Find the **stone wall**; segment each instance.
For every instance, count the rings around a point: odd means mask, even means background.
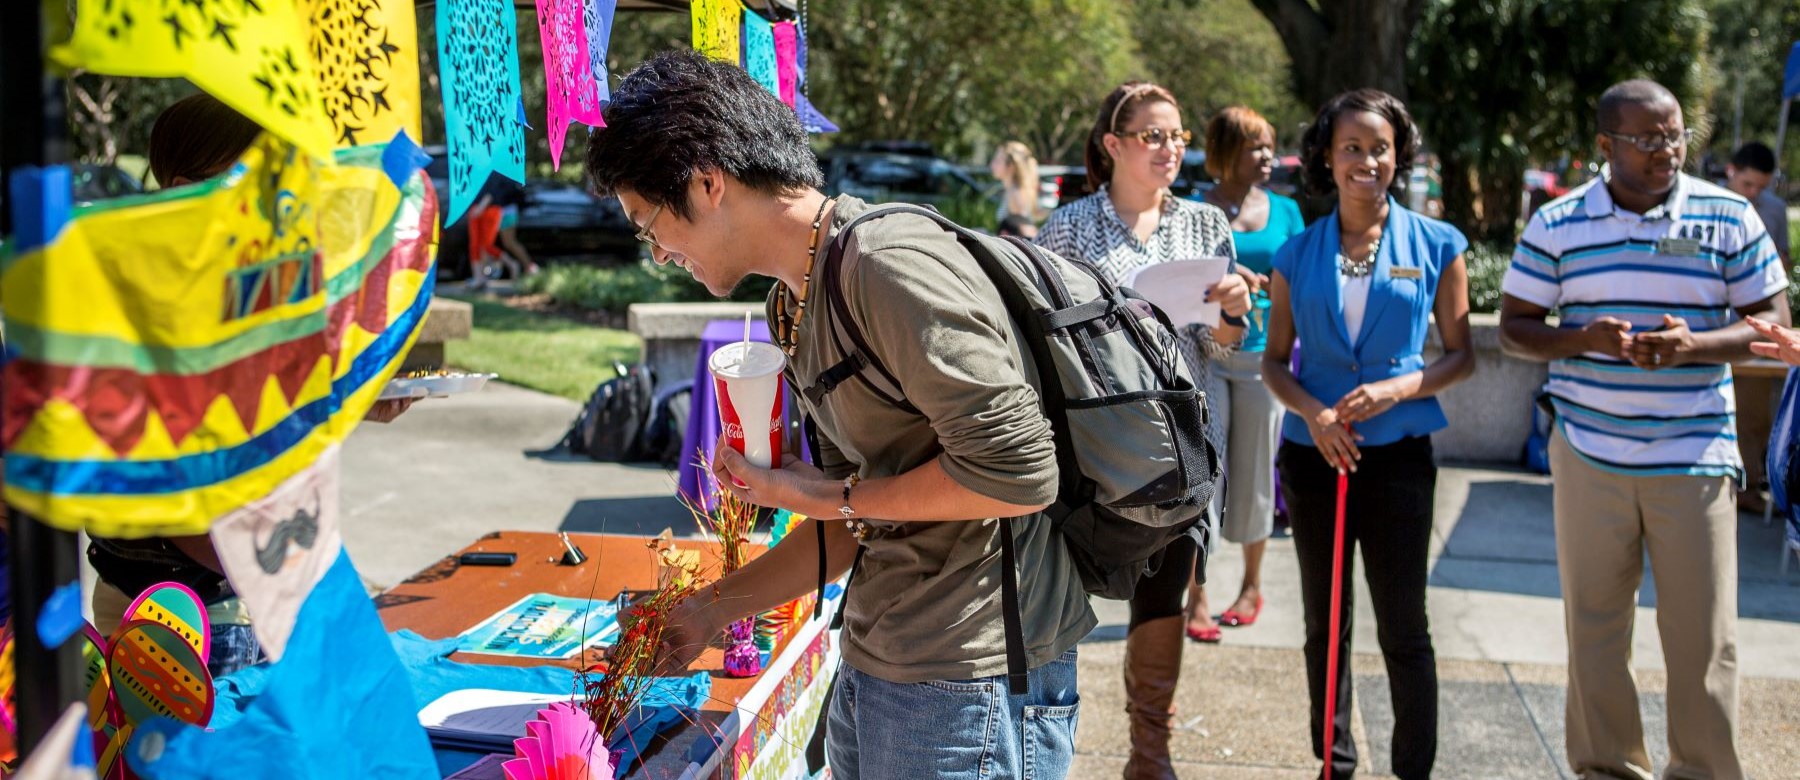
[[[1524,447],[1530,432],[1532,400],[1547,380],[1547,364],[1519,360],[1502,354],[1497,314],[1472,314],[1471,319],[1471,336],[1476,356],[1476,369],[1473,376],[1442,394],[1441,399],[1450,427],[1434,435],[1434,450],[1439,460],[1517,464],[1523,462]],[[1427,363],[1441,355],[1441,346],[1434,327],[1426,354]]]
[[[714,320],[741,320],[747,311],[756,321],[765,319],[762,303],[710,302],[706,303],[647,303],[633,304],[628,307],[628,328],[644,341],[643,360],[654,370],[659,389],[669,383],[693,378],[699,356],[700,337],[707,324]]]

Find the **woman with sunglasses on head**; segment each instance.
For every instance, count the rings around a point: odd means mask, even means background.
[[[1436,474],[1429,434],[1448,425],[1436,395],[1474,372],[1464,253],[1469,243],[1456,227],[1409,211],[1395,198],[1419,146],[1419,134],[1403,103],[1382,91],[1367,89],[1340,94],[1323,105],[1303,138],[1302,166],[1307,190],[1319,196],[1336,195],[1336,208],[1278,249],[1270,276],[1271,315],[1262,368],[1264,381],[1286,408],[1277,464],[1300,568],[1312,744],[1333,779],[1352,776],[1357,760],[1351,725],[1352,559],[1359,545],[1395,714],[1392,771],[1403,780],[1429,777],[1434,763],[1438,722],[1435,656],[1426,616],[1427,553],[1431,536]],[[1339,479],[1347,474],[1339,634],[1330,636]],[[1334,717],[1323,724],[1330,643],[1337,644]],[[1444,355],[1427,364],[1423,352],[1434,315]],[[1306,347],[1297,374],[1288,366],[1296,336]],[[1323,756],[1323,727],[1333,731],[1332,756]]]
[[[1157,263],[1213,257],[1235,258],[1230,222],[1218,207],[1179,198],[1169,192],[1192,134],[1184,129],[1178,102],[1165,88],[1145,82],[1129,82],[1112,91],[1104,101],[1088,140],[1085,153],[1090,194],[1054,211],[1040,232],[1038,244],[1064,257],[1091,263],[1117,283],[1137,269]],[[1175,778],[1168,748],[1183,642],[1183,600],[1198,551],[1192,542],[1179,541],[1166,548],[1153,575],[1141,580],[1132,601],[1124,671],[1133,751],[1124,769],[1125,778]],[[1248,285],[1239,274],[1229,273],[1206,293],[1207,300],[1219,302],[1225,316],[1221,327],[1189,326],[1178,335],[1195,379],[1210,399],[1224,397],[1212,364],[1227,359],[1242,333],[1242,318],[1252,306]],[[1208,417],[1206,436],[1221,457],[1225,452],[1222,423],[1226,410],[1214,407]]]

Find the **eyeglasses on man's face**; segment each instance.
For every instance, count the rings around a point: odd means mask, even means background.
[[[1695,133],[1694,129],[1688,128],[1677,133],[1667,134],[1658,133],[1635,135],[1604,131],[1603,134],[1630,143],[1639,151],[1645,153],[1653,153],[1684,146],[1692,141]]]
[[[1114,131],[1114,135],[1123,138],[1135,138],[1151,148],[1158,148],[1168,145],[1186,147],[1192,142],[1192,132],[1187,130],[1173,131],[1166,131],[1159,127],[1153,127],[1139,131]]]
[[[635,237],[640,241],[648,243],[653,249],[662,249],[652,231],[652,227],[662,211],[664,207],[659,205],[652,211],[651,215],[642,226],[638,228]]]

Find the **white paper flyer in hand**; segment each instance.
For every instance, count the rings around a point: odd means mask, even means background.
[[[1218,303],[1205,301],[1206,291],[1223,279],[1232,264],[1229,258],[1210,257],[1159,263],[1141,267],[1124,278],[1118,286],[1132,289],[1164,312],[1177,327],[1195,324],[1217,327],[1220,323],[1221,310]]]
[[[619,632],[617,617],[618,605],[615,601],[567,597],[538,593],[527,596],[462,634],[456,649],[461,652],[544,659],[565,659],[573,656],[584,646],[609,644]]]

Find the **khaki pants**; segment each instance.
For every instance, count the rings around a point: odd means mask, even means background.
[[[1736,513],[1733,485],[1729,477],[1667,476],[1627,476],[1599,469],[1575,454],[1558,430],[1550,445],[1557,551],[1569,646],[1566,753],[1574,772],[1649,779],[1651,765],[1644,742],[1635,676],[1630,666],[1633,626],[1644,551],[1648,551],[1657,592],[1657,622],[1667,666],[1667,704],[1670,763],[1664,777],[1733,780],[1744,777],[1737,755],[1737,666],[1735,633],[1737,612]]]

